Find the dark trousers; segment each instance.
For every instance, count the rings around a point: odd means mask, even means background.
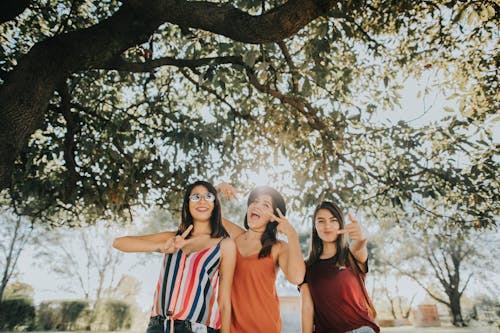
[[[162,316],[157,316],[150,318],[146,333],[164,333],[164,330],[166,318]],[[193,333],[191,326],[191,322],[186,320],[174,320],[174,327],[175,333]],[[207,333],[217,333],[220,331],[207,326]],[[171,323],[167,323],[168,327]]]

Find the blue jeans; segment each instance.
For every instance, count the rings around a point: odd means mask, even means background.
[[[146,333],[164,333],[165,318],[161,316],[157,316],[150,318]],[[190,322],[186,320],[174,320],[174,327],[175,333],[193,333]],[[214,329],[210,327],[207,327],[207,333],[217,333],[220,331]]]
[[[363,326],[356,329],[345,332],[346,333],[375,333],[375,332],[371,327],[367,326]]]

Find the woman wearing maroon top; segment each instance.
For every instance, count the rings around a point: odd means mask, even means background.
[[[366,245],[368,240],[363,234],[360,224],[353,216],[349,215],[350,224],[345,225],[342,213],[338,206],[331,202],[324,201],[316,209],[313,215],[311,245],[309,256],[306,262],[306,274],[304,282],[301,286],[302,304],[302,333],[376,333],[380,331],[370,314],[364,283],[365,275],[368,270],[367,262],[368,254]],[[349,236],[351,242],[347,245],[345,234]]]

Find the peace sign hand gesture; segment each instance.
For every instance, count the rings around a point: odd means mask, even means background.
[[[189,235],[190,231],[193,229],[193,225],[190,225],[181,235],[177,235],[174,237],[170,238],[164,243],[160,246],[159,251],[159,252],[164,253],[174,253],[181,249],[192,241],[190,239],[189,240],[184,239]]]
[[[292,235],[292,234],[296,234],[296,232],[294,228],[289,222],[283,214],[279,208],[275,209],[277,210],[278,216],[275,216],[273,213],[270,217],[270,220],[273,221],[278,222],[277,231],[284,234],[288,237]]]

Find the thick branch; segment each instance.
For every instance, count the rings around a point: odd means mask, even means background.
[[[28,0],[2,0],[0,3],[0,24],[8,21],[13,19],[24,11],[27,7],[30,1]]]
[[[234,40],[251,43],[259,43],[279,41],[292,35],[317,17],[327,12],[336,1],[329,0],[292,0],[259,16],[252,16],[230,5],[199,1],[161,0],[129,0],[110,18],[92,27],[49,38],[35,45],[14,70],[10,72],[0,90],[0,190],[10,185],[10,176],[15,160],[28,141],[29,137],[41,124],[49,102],[58,84],[64,81],[72,72],[105,66],[130,47],[144,42],[160,25],[169,22],[180,26],[202,29],[226,36]]]
[[[163,22],[168,22],[182,26],[204,30],[228,37],[233,40],[248,43],[261,44],[259,43],[277,42],[293,35],[313,20],[322,15],[327,15],[329,10],[339,1],[325,0],[291,0],[261,15],[253,16],[236,8],[229,3],[218,3],[201,1],[153,0],[146,1],[140,0],[127,0],[125,2],[139,11],[150,14],[153,18]]]
[[[66,122],[66,130],[64,142],[64,157],[66,169],[67,170],[65,180],[65,191],[63,200],[66,202],[70,201],[76,190],[76,184],[79,178],[79,174],[76,170],[77,164],[76,166],[75,155],[76,147],[75,136],[77,136],[79,129],[78,119],[77,115],[71,112],[71,100],[66,83],[63,83],[59,88],[59,92],[61,99],[61,105],[60,110]]]

